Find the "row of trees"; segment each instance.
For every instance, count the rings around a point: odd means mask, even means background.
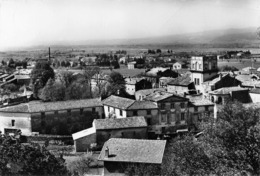
[[[259,117],[260,113],[259,109],[245,108],[241,103],[228,103],[220,113],[217,120],[211,119],[202,123],[200,127],[203,131],[203,135],[197,138],[191,135],[189,135],[170,141],[167,145],[162,166],[157,168],[148,166],[144,167],[136,166],[129,166],[128,171],[134,175],[170,175],[174,176],[189,175],[260,175],[260,122]]]
[[[82,74],[75,75],[71,72],[67,71],[59,72],[56,76],[53,70],[50,66],[48,62],[44,61],[38,61],[36,65],[32,72],[31,76],[31,80],[33,87],[34,97],[42,99],[44,101],[56,101],[76,99],[82,99],[100,97],[104,98],[109,96],[113,94],[126,94],[125,89],[125,82],[123,76],[117,72],[113,72],[107,77],[102,73],[99,67],[86,67]],[[95,74],[97,78],[93,80],[96,85],[94,89],[92,89],[91,81]]]

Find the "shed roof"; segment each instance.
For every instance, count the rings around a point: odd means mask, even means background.
[[[31,101],[33,102],[19,104],[17,105],[0,108],[0,112],[9,112],[26,113],[43,112],[59,110],[73,109],[82,108],[95,107],[99,107],[103,106],[100,99],[96,98],[95,99],[91,99],[73,100],[65,101],[49,102]]]
[[[163,157],[166,143],[166,140],[147,140],[133,139],[111,138],[104,145],[98,159],[103,161],[120,162],[141,163],[161,164],[162,162]],[[105,155],[105,151],[107,147],[109,150],[109,155],[107,158]]]
[[[96,133],[96,129],[92,127],[87,129],[86,129],[73,134],[72,133],[73,140],[76,140],[89,135]]]
[[[94,127],[95,125],[96,130],[115,129],[128,128],[143,127],[147,127],[147,124],[145,118],[142,116],[133,116],[135,117],[120,118],[100,119],[96,119],[93,121]]]

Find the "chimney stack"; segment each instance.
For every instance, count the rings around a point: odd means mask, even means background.
[[[109,156],[109,150],[108,146],[106,146],[105,153],[105,158],[108,158]]]
[[[51,60],[51,56],[50,53],[51,55],[50,50],[50,46],[49,48],[49,61]]]

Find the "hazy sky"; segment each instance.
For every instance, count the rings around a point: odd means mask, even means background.
[[[21,47],[45,44],[53,44],[60,41],[78,41],[108,39],[137,38],[195,32],[209,30],[231,28],[240,28],[260,26],[260,0],[0,0],[0,50],[10,47]]]

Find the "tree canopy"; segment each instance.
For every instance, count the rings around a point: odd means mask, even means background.
[[[67,175],[68,173],[66,168],[65,161],[62,157],[56,157],[48,151],[45,147],[38,144],[21,144],[18,139],[10,136],[1,135],[0,138],[0,175],[17,175],[21,176],[34,175]]]
[[[39,90],[43,88],[49,79],[50,78],[52,78],[53,79],[55,75],[54,70],[50,67],[50,63],[46,61],[37,61],[37,62],[34,68],[31,73],[31,83],[33,86],[34,97],[38,97]]]

